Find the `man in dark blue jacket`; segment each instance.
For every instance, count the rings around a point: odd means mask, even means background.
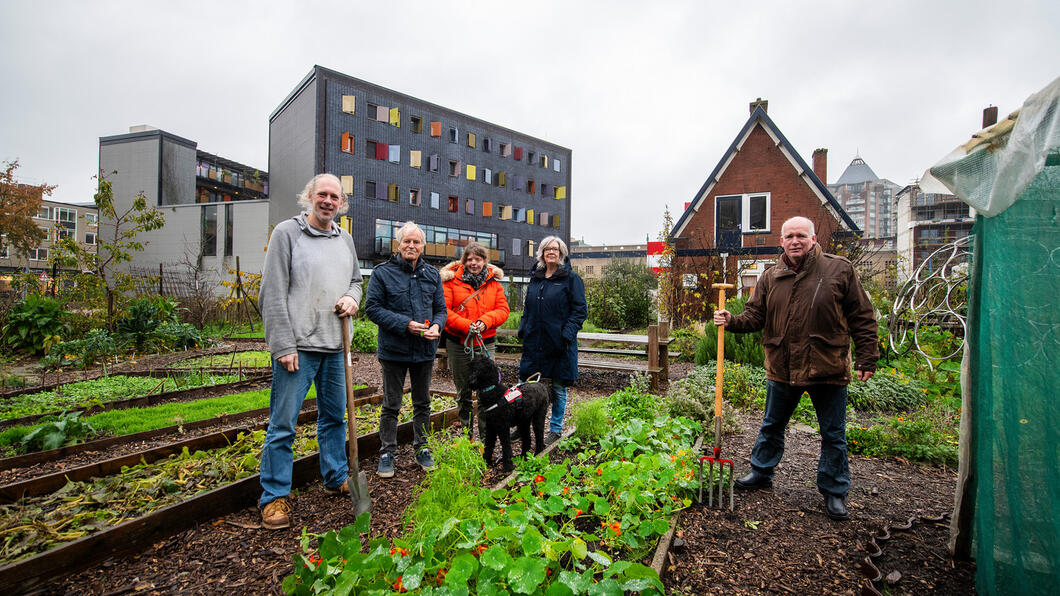
[[[381,454],[377,473],[382,479],[394,476],[394,456],[397,445],[397,421],[401,406],[404,381],[407,374],[410,379],[413,407],[414,449],[417,461],[425,470],[433,467],[434,463],[426,442],[430,413],[429,385],[440,333],[445,324],[446,308],[442,283],[437,269],[420,259],[424,248],[425,234],[415,223],[409,221],[397,232],[398,252],[391,260],[375,268],[370,279],[364,304],[365,315],[379,327],[377,354],[382,370],[384,396],[380,417]]]

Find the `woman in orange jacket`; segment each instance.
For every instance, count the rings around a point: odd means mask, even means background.
[[[446,324],[443,333],[448,361],[458,394],[459,418],[471,438],[473,426],[472,390],[468,386],[468,366],[471,360],[471,354],[465,351],[464,346],[467,335],[478,332],[488,347],[493,345],[497,329],[506,321],[509,315],[509,309],[504,289],[499,280],[503,279],[503,270],[488,263],[488,251],[484,245],[472,241],[464,249],[460,262],[451,263],[440,270],[447,310]]]

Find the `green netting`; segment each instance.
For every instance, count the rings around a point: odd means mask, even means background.
[[[991,219],[980,215],[976,221],[969,324],[970,382],[973,433],[975,513],[974,532],[978,592],[982,594],[1057,594],[1060,571],[1060,393],[1060,167],[1045,167],[1011,207]]]

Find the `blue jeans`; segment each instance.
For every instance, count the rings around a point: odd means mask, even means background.
[[[315,383],[317,404],[317,435],[321,473],[326,487],[337,488],[348,478],[345,419],[346,399],[343,353],[325,353],[298,350],[298,370],[289,373],[277,360],[273,360],[273,374],[270,398],[270,418],[261,457],[260,480],[263,491],[258,507],[263,507],[269,502],[289,495],[292,481],[293,453],[292,446],[295,435],[295,427],[300,410],[311,384]]]
[[[821,447],[817,477],[818,490],[823,494],[846,498],[850,485],[850,481],[845,432],[847,386],[822,384],[799,387],[773,381],[767,381],[766,409],[759,434],[751,454],[751,465],[754,470],[771,478],[775,467],[781,460],[784,450],[784,430],[803,393],[809,393],[816,413],[821,435]]]
[[[552,412],[549,425],[549,431],[554,433],[561,434],[565,411],[567,395],[567,386],[562,384],[562,381],[553,379],[550,385],[552,404]]]
[[[430,384],[434,360],[419,362],[401,362],[380,360],[382,375],[384,396],[380,413],[380,454],[387,453],[394,456],[397,446],[397,428],[402,399],[403,384],[407,374],[410,380],[413,409],[413,449],[417,452],[426,445],[429,432],[431,411],[430,404]]]

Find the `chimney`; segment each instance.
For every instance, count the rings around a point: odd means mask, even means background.
[[[982,128],[985,129],[994,125],[997,123],[998,115],[998,108],[995,106],[991,106],[983,109],[982,124]]]
[[[827,154],[828,150],[825,148],[818,148],[813,151],[812,156],[812,167],[813,171],[823,184],[827,184]]]
[[[750,102],[749,107],[749,112],[753,113],[757,107],[761,106],[764,111],[768,112],[768,100],[764,100],[759,97],[754,101]]]

